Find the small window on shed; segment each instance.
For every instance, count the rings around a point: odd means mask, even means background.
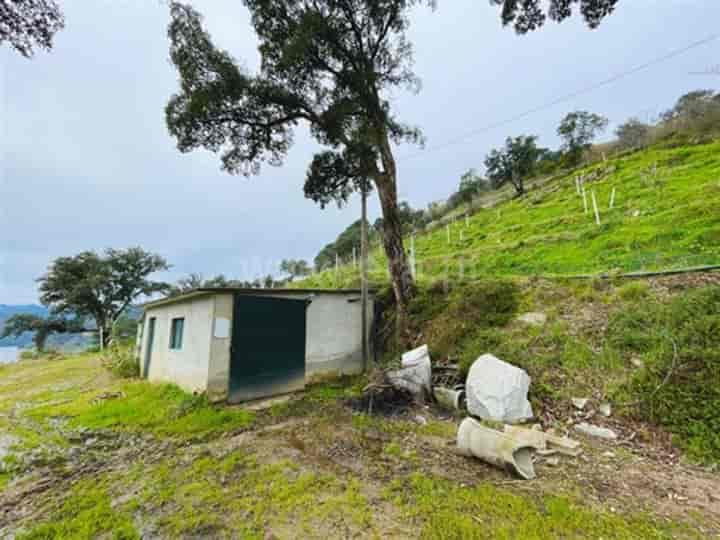
[[[182,349],[183,336],[184,326],[184,318],[175,318],[171,321],[170,344],[170,349],[174,350],[178,350]]]

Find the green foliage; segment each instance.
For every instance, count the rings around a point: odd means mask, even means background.
[[[686,449],[691,457],[701,461],[720,461],[720,336],[720,287],[715,286],[690,292],[666,303],[644,301],[617,315],[611,322],[609,333],[611,342],[621,351],[641,355],[646,365],[622,390],[629,399],[638,401],[632,412],[641,418],[662,424],[677,436],[677,442]]]
[[[631,118],[616,128],[615,133],[617,137],[617,144],[619,149],[628,150],[640,148],[644,146],[649,142],[650,126],[642,122],[636,118]]]
[[[138,378],[140,374],[139,362],[135,356],[134,346],[130,345],[123,345],[113,344],[107,349],[104,361],[110,370],[117,376],[121,378]]]
[[[638,301],[647,297],[649,293],[649,285],[643,281],[632,281],[618,288],[618,294],[621,299],[627,301]]]
[[[672,539],[681,528],[656,524],[650,517],[621,515],[602,511],[592,511],[564,497],[545,495],[539,501],[527,495],[519,495],[484,482],[475,487],[461,486],[449,481],[415,473],[407,479],[394,480],[385,492],[385,497],[404,508],[406,512],[419,526],[418,538],[453,540],[507,539],[542,540],[549,538],[577,539],[598,538],[622,540],[647,539]]]
[[[545,23],[548,17],[555,22],[561,22],[573,14],[572,5],[577,0],[552,0],[545,2],[538,0],[524,0],[520,3],[516,0],[491,0],[491,4],[501,6],[501,14],[503,25],[513,25],[516,31],[521,34],[538,29]],[[618,0],[583,0],[581,12],[584,19],[590,28],[596,28],[605,17],[612,13]]]
[[[488,176],[496,188],[507,182],[513,185],[517,194],[521,195],[525,193],[524,181],[533,174],[538,161],[543,154],[543,150],[537,147],[537,136],[519,136],[514,138],[508,137],[502,150],[493,149],[487,156],[485,162]]]
[[[281,262],[280,267],[280,271],[288,274],[291,280],[297,277],[303,276],[309,274],[311,270],[307,263],[307,261],[303,260],[286,259]]]
[[[471,361],[470,356],[474,354],[473,361],[477,356],[477,349],[473,352],[467,350],[467,344],[475,339],[485,330],[506,325],[516,313],[519,302],[519,289],[512,281],[502,280],[485,280],[459,285],[455,285],[446,295],[442,284],[420,289],[410,306],[410,315],[413,326],[417,327],[429,345],[432,353],[444,357],[461,355],[461,362]]]
[[[50,307],[54,314],[93,318],[99,330],[102,330],[104,344],[108,343],[112,335],[112,327],[116,321],[137,298],[166,290],[168,285],[148,279],[151,273],[169,269],[168,263],[161,257],[147,252],[138,247],[123,250],[109,249],[102,255],[87,250],[75,256],[56,258],[50,266],[48,273],[39,279],[40,298],[43,304]]]
[[[34,0],[30,2],[24,1],[5,1],[0,4],[0,19],[3,23],[0,27],[0,45],[6,43],[24,57],[29,58],[33,56],[35,47],[48,50],[52,49],[54,35],[64,27],[64,18],[56,0]]]
[[[567,154],[570,164],[576,165],[581,162],[583,153],[590,148],[592,142],[596,136],[604,131],[608,124],[608,119],[602,116],[584,111],[576,111],[568,114],[563,118],[557,130],[558,134],[563,141],[563,149]]]

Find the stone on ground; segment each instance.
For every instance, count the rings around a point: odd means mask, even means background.
[[[546,323],[547,319],[547,315],[543,313],[537,312],[530,312],[522,314],[518,317],[518,320],[529,325],[534,326],[542,326]]]
[[[576,425],[575,424],[574,429],[579,432],[589,436],[594,437],[611,440],[617,439],[617,434],[611,429],[598,426],[584,422],[581,423]]]
[[[491,354],[484,354],[475,361],[469,371],[466,383],[466,391],[467,407],[470,414],[488,420],[513,424],[528,421],[533,417],[532,407],[527,398],[528,391],[531,380],[525,371],[501,360]]]

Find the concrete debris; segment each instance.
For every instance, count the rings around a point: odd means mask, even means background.
[[[531,380],[525,371],[501,360],[490,354],[484,354],[473,363],[469,371],[466,382],[466,392],[468,411],[473,415],[484,419],[512,424],[525,422],[533,417],[532,407],[527,398],[528,391]]]
[[[611,429],[598,426],[584,422],[583,422],[574,426],[575,430],[588,436],[611,440],[617,439],[617,434]]]
[[[557,435],[553,432],[548,432],[545,434],[549,449],[561,454],[572,457],[578,456],[581,452],[580,443],[565,436],[561,436]]]
[[[529,480],[535,478],[535,473],[532,460],[534,449],[523,440],[519,440],[511,435],[484,426],[476,420],[468,417],[459,426],[457,437],[458,452],[467,456],[474,456],[490,464],[508,471],[524,479]]]
[[[610,417],[612,413],[612,407],[610,403],[602,403],[599,407],[598,409],[601,414],[606,417]]]
[[[398,389],[405,390],[411,393],[415,399],[422,400],[431,395],[431,385],[432,371],[429,353],[427,345],[423,346],[403,354],[401,363],[403,367],[400,369],[391,371],[387,373],[387,378],[391,385]]]
[[[547,321],[547,315],[543,313],[537,312],[530,312],[520,315],[518,318],[519,321],[527,324],[533,326],[543,326]]]
[[[584,410],[589,400],[586,398],[572,398],[571,400],[573,405],[576,409],[581,411]]]
[[[439,405],[443,406],[444,408],[452,410],[463,410],[465,407],[465,393],[464,389],[457,390],[439,386],[435,386],[433,389],[434,396]]]
[[[519,441],[521,441],[539,451],[543,451],[547,450],[547,437],[545,433],[539,429],[529,429],[517,426],[505,425],[503,432]]]

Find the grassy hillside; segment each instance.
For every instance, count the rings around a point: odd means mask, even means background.
[[[460,218],[450,226],[450,243],[446,228],[442,227],[415,237],[418,281],[432,281],[440,277],[458,277],[473,278],[485,276],[562,275],[610,272],[625,272],[720,264],[720,141],[707,144],[672,148],[665,144],[593,165],[556,179],[541,183],[524,197],[478,211],[467,220]],[[357,269],[345,265],[339,272],[331,270],[314,275],[301,282],[302,286],[345,286],[359,283]],[[374,248],[371,259],[371,279],[379,284],[387,280],[385,260],[380,248]],[[575,178],[578,174],[593,177],[585,185],[588,196],[589,213],[585,213],[582,198],[576,192]],[[594,191],[599,206],[601,225],[596,225],[590,195]],[[609,210],[612,189],[616,190],[614,209]]]

